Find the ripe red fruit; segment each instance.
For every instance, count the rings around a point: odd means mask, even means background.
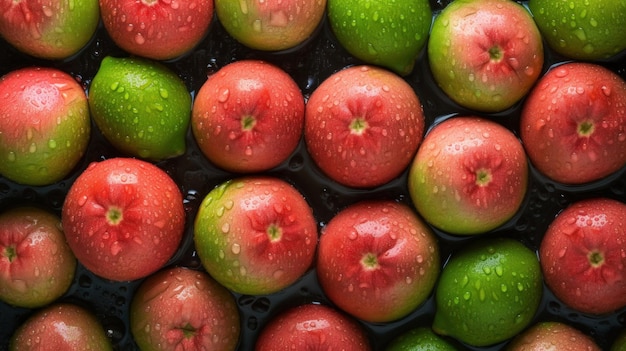
[[[62,210],[62,223],[68,243],[79,261],[88,269],[97,275],[111,280],[122,281],[138,279],[153,273],[164,265],[178,248],[185,227],[185,215],[181,193],[175,182],[163,170],[148,162],[130,158],[115,158],[92,163],[83,171],[72,185],[66,197]]]
[[[214,1],[209,0],[186,1],[182,0],[99,0],[103,24],[111,38],[118,46],[131,54],[157,60],[167,60],[176,58],[189,52],[203,39],[207,32],[213,17]]]
[[[361,326],[349,317],[327,306],[318,304],[306,304],[291,308],[280,313],[265,326],[256,342],[255,351],[321,350],[352,350],[367,351],[371,350],[367,335]]]
[[[12,335],[9,346],[9,351],[61,350],[68,351],[76,351],[93,350],[110,351],[114,349],[106,335],[103,327],[92,312],[80,306],[68,303],[56,303],[37,311],[24,322]]]
[[[439,252],[435,236],[431,231],[408,206],[392,201],[381,200],[361,202],[350,206],[335,215],[323,229],[318,249],[317,268],[318,279],[328,298],[341,309],[358,318],[371,322],[387,322],[396,320],[410,313],[427,299],[433,288],[439,274]]]
[[[378,186],[386,183],[399,175],[408,166],[422,139],[425,126],[424,116],[420,100],[410,85],[399,76],[387,70],[371,66],[354,66],[342,70],[332,75],[320,84],[312,94],[306,105],[304,137],[309,151],[316,164],[333,180],[346,186],[366,188]]]
[[[626,164],[626,82],[613,72],[599,65],[586,63],[566,63],[553,68],[543,76],[529,95],[523,107],[520,123],[520,135],[531,162],[539,171],[555,181],[568,184],[579,184],[598,180],[615,172]]]
[[[409,172],[408,183],[410,196],[419,213],[430,223],[436,227],[453,234],[464,235],[481,234],[498,227],[514,216],[519,209],[526,194],[528,179],[528,166],[525,153],[520,142],[512,132],[496,122],[477,117],[452,117],[434,126],[426,136],[415,157]]]
[[[16,306],[31,308],[39,307],[50,303],[63,295],[73,282],[76,265],[76,259],[66,242],[64,234],[61,228],[61,220],[55,215],[47,211],[33,207],[18,207],[6,211],[0,214],[0,300]]]
[[[192,130],[199,147],[207,158],[219,167],[233,172],[246,173],[268,170],[280,164],[295,150],[302,136],[305,104],[303,96],[298,86],[288,74],[279,68],[267,62],[254,60],[242,60],[230,64],[222,68],[205,82],[197,94],[192,111]]]
[[[537,323],[516,336],[505,348],[505,351],[543,351],[547,350],[556,351],[600,351],[601,349],[592,338],[581,331],[567,324],[560,322],[545,321]]]
[[[130,309],[130,322],[133,338],[141,350],[185,350],[230,351],[235,350],[240,332],[240,321],[236,303],[232,294],[224,287],[220,285],[204,272],[178,267],[155,273],[146,279],[134,294]]]
[[[558,298],[571,307],[585,313],[598,314],[610,313],[626,305],[626,257],[624,253],[624,242],[626,242],[626,204],[615,200],[604,198],[593,198],[576,202],[560,212],[550,225],[541,242],[539,254],[545,282]]]
[[[49,185],[66,177],[79,162],[86,150],[90,137],[91,124],[87,97],[83,88],[72,76],[55,68],[27,67],[10,72],[0,79],[0,95],[4,101],[0,106],[0,174],[16,182],[29,185]]]
[[[201,204],[196,216],[194,228],[194,240],[197,254],[208,273],[221,284],[240,294],[258,295],[274,293],[291,285],[311,267],[317,245],[317,225],[311,208],[299,191],[284,180],[265,176],[251,176],[229,180],[219,185],[206,195]]]

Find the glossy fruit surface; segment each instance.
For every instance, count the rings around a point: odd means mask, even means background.
[[[339,0],[328,0],[328,19],[333,32],[341,44],[348,52],[366,63],[381,66],[391,70],[400,75],[404,76],[412,72],[417,58],[425,46],[428,39],[432,18],[432,11],[428,0],[409,0],[395,1],[391,7],[389,3],[377,1]]]
[[[35,308],[47,305],[65,294],[72,284],[77,264],[74,255],[67,244],[61,226],[61,219],[54,214],[38,208],[20,206],[0,213],[0,300],[15,306],[30,308]]]
[[[180,350],[231,351],[236,349],[240,332],[240,323],[239,312],[233,295],[224,287],[216,282],[204,272],[181,267],[174,267],[157,272],[144,281],[134,295],[130,310],[130,322],[132,335],[141,350]]]
[[[516,240],[505,238],[493,238],[479,241],[465,247],[450,258],[443,270],[436,291],[437,308],[432,327],[436,333],[453,337],[472,346],[489,346],[511,338],[526,328],[534,318],[542,297],[542,278],[541,269],[536,254]]]
[[[116,281],[128,281],[145,277],[159,269],[167,263],[177,249],[182,237],[185,224],[185,214],[180,190],[167,173],[150,163],[136,159],[119,157],[91,163],[78,177],[69,190],[62,208],[62,223],[68,243],[78,260],[89,270],[99,276]]]
[[[0,78],[0,94],[3,98],[3,102],[0,106],[0,174],[18,183],[38,186],[51,184],[65,178],[73,171],[86,151],[90,138],[91,124],[87,97],[81,85],[68,73],[54,68],[36,67],[27,67],[12,71]]]
[[[592,337],[570,325],[560,322],[540,322],[533,325],[512,340],[505,348],[506,351],[541,351],[545,350],[562,351],[600,351],[601,349],[595,342]]]
[[[436,334],[429,327],[418,327],[405,332],[396,337],[387,347],[384,351],[455,351],[458,349],[442,337]]]
[[[173,71],[155,61],[139,58],[120,58],[109,56],[103,59],[99,69],[91,83],[89,93],[89,104],[93,120],[107,140],[120,151],[128,155],[156,161],[182,155],[186,149],[186,135],[190,121],[192,104],[191,97],[184,83]]]
[[[219,167],[238,173],[248,173],[265,171],[278,165],[289,157],[299,144],[303,131],[305,103],[300,89],[287,73],[276,66],[264,61],[254,60],[243,60],[227,65],[208,78],[196,95],[193,106],[191,123],[194,136],[202,151],[208,159]]]
[[[453,234],[464,235],[480,234],[496,228],[514,216],[519,209],[526,194],[528,179],[528,166],[524,150],[520,142],[512,132],[500,124],[483,118],[471,116],[456,116],[445,120],[433,127],[426,136],[413,161],[409,171],[408,182],[409,193],[416,209],[429,223],[440,229]]]
[[[532,13],[538,26],[548,45],[557,52],[572,59],[587,60],[598,60],[611,58],[626,48],[626,33],[623,29],[626,25],[626,1],[622,0],[571,1],[535,0],[529,0],[528,6]]]
[[[198,256],[207,272],[223,285],[238,293],[256,295],[275,293],[292,284],[306,272],[312,264],[317,244],[317,226],[311,208],[298,190],[284,180],[266,176],[252,176],[228,180],[211,190],[203,200],[195,220],[194,239]]]

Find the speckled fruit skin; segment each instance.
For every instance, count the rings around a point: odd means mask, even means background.
[[[253,60],[242,60],[227,65],[208,78],[196,95],[192,111],[191,124],[194,137],[205,156],[219,167],[233,172],[248,173],[264,171],[277,166],[288,158],[298,145],[302,137],[305,105],[304,98],[298,86],[286,72],[268,62]]]
[[[413,70],[417,59],[426,45],[432,21],[432,11],[428,0],[417,0],[395,1],[391,4],[384,1],[338,0],[328,0],[328,20],[333,32],[340,43],[350,54],[369,64],[385,67],[402,76],[410,74]]]
[[[328,306],[319,304],[304,304],[280,312],[270,321],[261,332],[255,346],[255,351],[278,351],[301,350],[351,350],[368,351],[372,349],[364,329],[351,318]]]
[[[330,300],[341,309],[362,320],[378,323],[394,321],[407,315],[414,310],[428,298],[439,275],[440,265],[439,250],[435,236],[429,228],[409,206],[392,201],[381,200],[361,202],[347,207],[333,217],[323,229],[320,239],[316,266],[319,283]]]
[[[599,60],[612,58],[626,48],[626,4],[625,0],[568,1],[562,0],[555,1],[549,0],[529,0],[528,6],[533,15],[539,29],[550,47],[557,52],[567,57],[580,60]]]
[[[72,351],[112,351],[113,348],[100,322],[91,311],[74,304],[58,302],[36,311],[15,331],[10,340],[9,351],[61,350]]]
[[[428,45],[428,60],[435,80],[441,89],[454,101],[463,107],[484,112],[499,112],[511,107],[525,96],[541,74],[544,60],[542,38],[529,12],[517,2],[508,0],[457,0],[446,6],[434,20]]]
[[[324,80],[311,95],[306,105],[304,136],[309,153],[315,162],[324,173],[333,180],[345,186],[360,188],[369,188],[382,185],[392,180],[407,168],[422,140],[425,126],[424,114],[419,98],[408,83],[391,71],[373,66],[361,65],[343,69]]]
[[[153,161],[157,161],[182,155],[186,150],[186,138],[191,116],[192,101],[190,93],[181,78],[165,66],[155,61],[136,57],[126,57],[120,58],[108,56],[102,60],[99,68],[91,83],[89,91],[89,105],[93,120],[106,139],[118,150],[130,156],[134,156]]]
[[[441,230],[458,235],[473,235],[485,233],[503,224],[515,215],[524,201],[528,182],[528,165],[522,145],[512,132],[496,122],[473,116],[455,116],[436,124],[427,134],[414,159],[409,171],[408,180],[409,193],[413,203],[425,220]]]
[[[74,169],[84,154],[90,138],[91,124],[87,97],[81,85],[69,74],[54,68],[30,67],[13,71],[0,78],[0,94],[3,102],[0,106],[0,174],[15,182],[35,186],[48,185],[63,179]]]
[[[49,212],[33,207],[17,207],[5,211],[0,214],[0,300],[15,306],[30,308],[37,308],[52,302],[64,294],[73,282],[76,266],[76,259],[66,242],[61,226],[60,218]]]
[[[217,17],[229,34],[238,41],[249,48],[266,51],[278,51],[292,49],[303,43],[312,36],[322,21],[326,8],[326,0],[267,0],[263,1],[249,0],[234,1],[230,0],[215,0],[215,6]]]
[[[219,282],[234,292],[252,295],[271,294],[289,286],[298,279],[311,267],[317,244],[317,225],[311,208],[298,190],[284,180],[267,176],[249,176],[229,180],[219,185],[208,193],[202,201],[195,220],[194,231],[194,241],[198,256],[207,272]]]
[[[617,171],[626,165],[626,82],[616,74],[599,65],[588,63],[567,63],[554,67],[543,76],[529,95],[523,107],[520,122],[520,136],[532,164],[542,173],[556,182],[571,184],[580,184],[599,180]]]
[[[198,45],[207,33],[213,18],[214,0],[195,0],[191,1],[175,0],[99,0],[102,16],[102,22],[112,40],[121,48],[131,54],[155,60],[168,60],[175,59],[189,52]]]
[[[436,311],[432,326],[435,332],[442,335],[448,335],[466,344],[479,347],[491,345],[504,341],[516,335],[526,328],[533,319],[541,301],[543,289],[541,268],[535,253],[515,239],[497,237],[476,241],[454,253],[444,267],[436,291]]]
[[[592,198],[578,201],[560,212],[550,225],[542,240],[539,253],[546,283],[556,296],[566,304],[579,311],[592,314],[605,314],[626,306],[626,257],[624,257],[624,242],[626,242],[626,204],[615,200],[604,198]]]
[[[236,349],[240,332],[240,317],[234,297],[226,288],[220,285],[204,272],[181,267],[173,267],[153,274],[143,282],[135,293],[130,308],[130,326],[133,337],[140,350],[161,350],[165,351],[184,350],[231,351]]]
[[[434,333],[431,328],[425,327],[416,327],[418,328],[411,329],[399,335],[392,340],[385,349],[385,351],[457,351],[458,349],[452,344],[442,337]]]
[[[505,351],[543,351],[547,350],[556,351],[600,351],[601,349],[592,338],[588,335],[570,325],[560,322],[545,321],[539,322],[518,335],[505,347]]]
[[[0,3],[0,35],[8,42],[22,52],[39,58],[51,60],[62,60],[71,57],[85,47],[94,35],[100,20],[100,11],[97,0],[3,0]]]
[[[171,257],[177,249],[182,237],[185,225],[185,215],[181,193],[175,182],[164,171],[152,164],[138,159],[119,157],[92,163],[82,172],[71,186],[62,208],[62,223],[68,243],[77,258],[85,267],[98,276],[115,281],[129,281],[145,277],[161,268]]]

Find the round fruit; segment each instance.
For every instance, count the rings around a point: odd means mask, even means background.
[[[224,287],[220,285],[204,272],[179,267],[175,267],[156,273],[145,280],[134,294],[130,309],[130,323],[132,335],[140,350],[169,350],[232,351],[236,349],[240,332],[240,320],[236,302],[232,294]]]
[[[567,63],[554,67],[544,75],[528,96],[522,110],[520,121],[520,136],[530,160],[540,172],[555,181],[568,184],[579,184],[599,180],[617,171],[626,164],[626,82],[618,75],[600,65],[576,62]]]
[[[351,54],[365,63],[379,65],[389,69],[400,75],[407,75],[412,72],[416,60],[426,44],[431,26],[432,18],[432,11],[428,0],[409,0],[395,1],[391,4],[381,1],[341,0],[328,0],[328,19],[333,32],[343,47]]]
[[[98,0],[41,0],[37,1],[0,1],[0,36],[19,50],[25,53],[39,58],[51,60],[60,60],[68,58],[78,53],[92,38],[97,29],[100,18],[100,11]]]
[[[585,1],[581,0],[567,1],[539,0],[529,0],[528,6],[532,13],[539,29],[549,46],[555,51],[570,58],[581,60],[595,60],[611,58],[626,48],[626,4],[626,0],[603,0]]]
[[[524,97],[541,74],[544,60],[542,38],[528,10],[516,1],[504,0],[457,0],[450,3],[435,17],[428,46],[428,59],[435,81],[450,98],[463,107],[485,112],[495,112],[502,111],[512,106]]]
[[[314,161],[331,179],[346,186],[364,188],[379,186],[389,182],[403,172],[411,161],[422,139],[425,126],[425,119],[420,100],[410,85],[400,77],[388,70],[371,66],[352,66],[336,73],[324,80],[313,92],[306,105],[304,138],[309,152]]]
[[[288,74],[279,68],[264,61],[250,60],[242,60],[230,64],[222,68],[205,82],[195,97],[191,122],[194,137],[205,156],[217,166],[232,172],[247,173],[264,171],[277,166],[289,157],[299,144],[302,136],[305,104],[303,96],[298,86]]]
[[[4,102],[0,105],[0,173],[7,178],[19,183],[38,186],[51,184],[64,178],[73,170],[85,153],[90,138],[91,124],[87,97],[81,85],[69,74],[54,68],[29,67],[13,71],[0,78],[0,94]]]
[[[293,48],[304,42],[312,36],[322,20],[326,7],[326,0],[243,0],[239,1],[225,0],[215,0],[215,4],[217,16],[228,33],[241,43],[253,49],[268,51],[279,51]]]
[[[80,306],[68,303],[56,303],[37,311],[24,322],[15,332],[12,336],[9,345],[9,351],[63,350],[68,351],[112,351],[113,347],[106,335],[103,327],[100,322],[92,312]]]
[[[476,117],[452,117],[434,126],[426,136],[413,161],[408,178],[409,193],[416,208],[426,221],[440,229],[453,234],[464,235],[481,234],[498,227],[514,216],[520,208],[526,194],[528,179],[528,166],[524,150],[520,142],[512,132],[496,122]]]
[[[176,183],[162,170],[151,163],[131,158],[114,158],[91,163],[78,177],[72,185],[65,199],[62,210],[62,223],[68,243],[78,260],[90,271],[104,278],[117,281],[133,280],[145,277],[161,268],[172,256],[177,249],[182,237],[185,225],[185,216],[182,195]]]
[[[282,312],[268,323],[261,332],[255,346],[256,351],[324,350],[352,350],[367,351],[371,350],[367,334],[363,328],[353,320],[328,306],[317,304],[306,304],[297,306]]]
[[[609,313],[626,306],[626,256],[624,252],[624,242],[626,242],[626,204],[615,200],[604,198],[593,198],[576,202],[560,212],[550,225],[542,240],[539,253],[545,281],[554,294],[566,304],[573,308],[586,313],[597,314]]]
[[[19,207],[0,213],[0,300],[12,305],[29,308],[36,308],[50,303],[63,295],[69,288],[73,282],[76,266],[76,259],[66,242],[64,234],[61,228],[61,220],[55,215],[44,210],[32,207]]]
[[[392,201],[379,200],[361,202],[347,207],[332,218],[324,228],[320,238],[317,261],[317,273],[319,282],[327,296],[333,303],[346,312],[360,319],[370,322],[388,322],[402,318],[414,310],[430,296],[440,271],[439,251],[436,239],[429,227],[421,221],[415,212],[408,206]]]
[[[433,332],[432,329],[424,327],[419,327],[405,332],[394,338],[384,351],[455,351],[458,349],[455,346],[443,338]]]
[[[191,51],[206,35],[213,17],[214,0],[197,0],[191,1],[173,0],[169,1],[149,0],[99,0],[102,16],[102,21],[109,35],[115,44],[131,54],[157,60],[167,60],[177,58]]]
[[[182,155],[186,149],[186,139],[191,113],[191,96],[182,80],[172,71],[157,62],[139,58],[118,58],[107,56],[102,61],[99,69],[92,81],[89,92],[89,104],[94,121],[106,139],[117,149],[132,156],[155,161]]]
[[[556,351],[600,351],[601,349],[590,336],[571,326],[561,322],[543,321],[532,326],[517,336],[506,346],[505,351],[543,351],[547,350]]]
[[[436,333],[451,336],[472,346],[487,346],[507,340],[524,330],[533,319],[541,301],[543,286],[541,270],[536,254],[518,241],[505,238],[493,238],[475,242],[453,254],[443,270],[436,291],[436,312],[432,327]]]
[[[197,252],[203,266],[214,279],[231,290],[242,294],[257,295],[274,293],[292,284],[304,274],[311,266],[317,244],[317,225],[312,210],[298,190],[283,180],[266,176],[251,176],[226,181],[209,192],[202,202],[196,216],[194,228],[194,239]]]

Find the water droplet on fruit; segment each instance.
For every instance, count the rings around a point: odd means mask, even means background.
[[[233,243],[233,245],[231,247],[231,252],[236,255],[240,253],[241,251],[241,246],[237,243]]]
[[[137,33],[134,38],[136,44],[141,45],[145,43],[145,39],[141,33]]]

